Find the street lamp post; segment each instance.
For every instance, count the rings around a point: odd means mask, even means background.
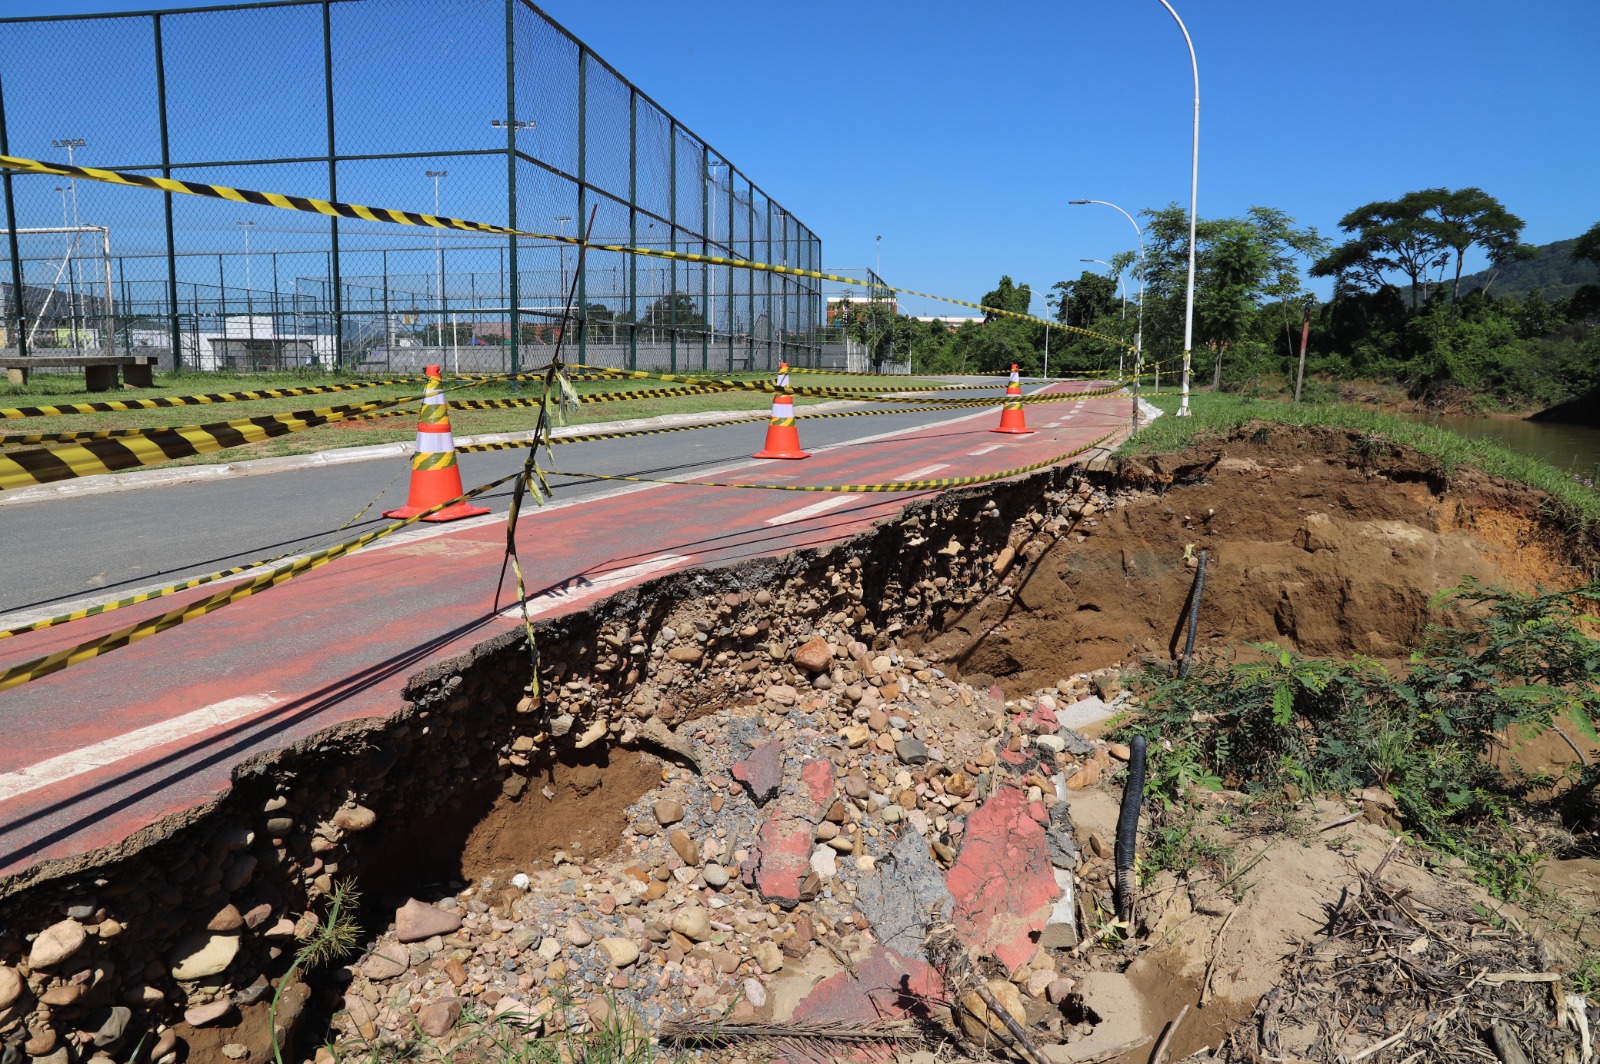
[[[437,339],[439,346],[443,348],[443,333],[445,326],[446,304],[444,286],[444,273],[439,229],[435,228],[434,232],[436,249],[436,272],[438,288],[438,301],[439,305]],[[438,217],[440,209],[440,179],[449,175],[447,170],[434,171],[426,169],[425,174],[434,181],[434,216]]]
[[[1180,407],[1176,416],[1190,416],[1189,401],[1195,289],[1198,167],[1200,124],[1200,91],[1197,61],[1191,37],[1184,23],[1168,0],[1158,0],[1177,23],[1184,37],[1191,62],[1194,87],[1194,109],[1192,143],[1191,188],[1189,239],[1182,383]]]
[[[1142,372],[1142,320],[1145,286],[1144,270],[1145,262],[1145,251],[1142,239],[1142,231],[1137,222],[1129,213],[1115,204],[1108,201],[1083,199],[1068,201],[1072,205],[1100,204],[1113,208],[1126,217],[1135,230],[1140,252],[1140,265],[1139,276],[1141,287],[1138,302],[1138,316],[1135,341],[1135,393],[1140,388],[1139,381]]]

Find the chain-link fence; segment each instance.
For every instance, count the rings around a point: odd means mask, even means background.
[[[581,236],[593,214],[593,242],[700,253],[820,270],[821,241],[744,174],[527,0],[287,0],[279,2],[125,15],[0,19],[0,153],[470,219],[534,232]],[[541,364],[563,334],[570,357],[611,367],[721,370],[819,364],[824,308],[818,281],[575,248],[554,241],[406,227],[38,175],[4,174],[5,263],[0,263],[0,357],[150,354],[165,368],[238,370],[308,368],[409,372],[436,360],[465,371],[514,371]]]

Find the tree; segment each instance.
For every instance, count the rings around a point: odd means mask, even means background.
[[[1414,199],[1421,204],[1439,241],[1454,254],[1455,268],[1451,294],[1452,317],[1454,315],[1465,253],[1475,245],[1486,251],[1492,264],[1498,267],[1518,260],[1532,257],[1534,250],[1518,240],[1525,225],[1522,219],[1512,214],[1494,197],[1475,187],[1453,191],[1441,187],[1407,194],[1406,200]]]
[[[1587,262],[1600,269],[1600,222],[1597,222],[1576,241],[1570,252],[1572,262]]]
[[[1410,278],[1412,311],[1418,310],[1418,297],[1427,271],[1448,262],[1448,249],[1440,231],[1427,216],[1428,204],[1413,193],[1397,201],[1373,201],[1346,214],[1338,224],[1342,232],[1356,235],[1315,262],[1310,269],[1312,276],[1334,276],[1339,287],[1376,291],[1389,284],[1385,275],[1398,270]]]
[[[1054,284],[1051,290],[1061,292],[1056,319],[1064,324],[1080,328],[1093,328],[1101,318],[1108,315],[1118,307],[1117,283],[1114,278],[1085,270],[1077,281],[1061,281]]]
[[[1015,314],[1027,314],[1031,302],[1032,294],[1028,285],[1016,286],[1009,275],[1003,275],[996,289],[986,294],[980,303],[986,308],[995,308]],[[1002,316],[985,309],[985,321],[988,322]]]
[[[1222,360],[1227,348],[1246,333],[1256,306],[1256,300],[1265,283],[1269,256],[1256,231],[1248,224],[1236,222],[1227,225],[1213,240],[1207,252],[1205,282],[1197,298],[1196,316],[1200,324],[1201,338],[1215,350],[1213,387],[1220,389]]]
[[[685,293],[679,293],[672,296],[662,296],[650,304],[641,315],[641,321],[651,322],[658,328],[667,328],[675,325],[679,327],[704,325],[706,320],[695,300]]]

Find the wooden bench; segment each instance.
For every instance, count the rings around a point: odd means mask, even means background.
[[[83,368],[85,373],[86,390],[92,393],[117,389],[119,368],[127,387],[153,388],[153,370],[158,358],[154,356],[113,355],[90,356],[46,356],[0,359],[0,366],[6,370],[9,383],[19,386],[27,384],[29,371],[44,368]]]

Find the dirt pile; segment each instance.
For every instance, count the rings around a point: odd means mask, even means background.
[[[1125,461],[1104,485],[1115,496],[1108,509],[1090,504],[1071,535],[1048,550],[1009,601],[991,600],[959,619],[928,645],[929,654],[953,662],[978,683],[1000,677],[1007,690],[1024,691],[1067,667],[1083,671],[1173,657],[1179,650],[1198,551],[1209,555],[1197,643],[1203,653],[1232,654],[1249,642],[1271,640],[1310,655],[1403,657],[1429,622],[1451,620],[1429,608],[1434,595],[1469,575],[1493,586],[1524,590],[1572,586],[1585,578],[1585,565],[1541,511],[1542,495],[1465,469],[1446,479],[1432,459],[1348,432],[1260,426],[1177,455]]]

